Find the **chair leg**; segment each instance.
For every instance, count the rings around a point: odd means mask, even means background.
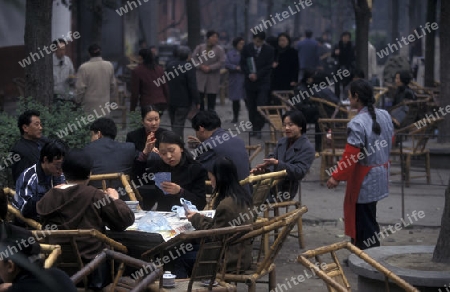
[[[256,292],[256,283],[253,281],[252,280],[250,284],[246,284],[248,285],[248,292]]]
[[[304,249],[305,247],[304,239],[303,235],[302,222],[302,216],[300,216],[297,223],[298,235],[298,240],[300,249]]]
[[[276,270],[274,269],[270,272],[269,273],[269,291],[274,291],[276,287]]]
[[[410,170],[411,160],[411,156],[409,155],[406,156],[405,171],[405,179],[406,187],[409,187],[410,185]]]
[[[326,162],[325,164],[326,157],[322,156],[321,159],[320,177],[320,184],[323,185],[324,185],[325,175],[325,166]]]
[[[428,151],[426,154],[426,167],[425,165],[426,169],[426,172],[427,184],[430,184],[431,183],[430,166],[430,154]]]

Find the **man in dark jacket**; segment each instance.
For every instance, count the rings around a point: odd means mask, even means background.
[[[206,169],[211,172],[216,158],[221,157],[227,157],[233,161],[237,168],[239,181],[249,176],[249,172],[250,168],[249,163],[249,157],[243,140],[230,130],[229,132],[221,128],[221,123],[220,119],[215,112],[207,111],[202,111],[197,113],[192,120],[192,127],[196,132],[196,136],[201,143],[192,153],[195,159],[201,163],[204,167]]]
[[[124,174],[131,175],[137,154],[133,143],[123,143],[114,140],[117,134],[117,128],[115,123],[112,119],[106,118],[100,118],[93,122],[90,127],[91,143],[85,146],[84,150],[90,157],[93,162],[92,174],[97,174],[116,173],[123,172]],[[109,187],[116,188],[121,186],[120,182],[117,180],[110,183]],[[94,181],[89,184],[101,189],[101,181]]]
[[[251,132],[251,136],[255,136],[259,139],[261,139],[261,130],[265,122],[264,117],[257,111],[257,107],[267,105],[269,96],[270,86],[270,79],[274,57],[274,49],[265,43],[265,32],[260,32],[257,34],[253,35],[253,42],[247,45],[245,45],[242,51],[241,68],[246,77],[245,82],[248,109],[249,113],[249,119],[253,126],[253,131]]]
[[[12,166],[12,173],[13,181],[15,182],[23,171],[35,164],[38,163],[40,155],[40,151],[47,140],[41,136],[43,129],[40,118],[40,111],[28,110],[19,116],[18,121],[18,127],[22,136],[11,149],[12,156],[15,162]]]
[[[193,103],[199,110],[200,106],[199,94],[197,89],[196,74],[195,70],[192,70],[193,66],[188,60],[190,59],[191,53],[189,48],[184,46],[180,46],[177,51],[177,56],[178,58],[168,63],[167,68],[168,73],[177,68],[181,70],[182,73],[184,69],[185,73],[180,74],[169,80],[168,84],[169,88],[169,96],[171,96],[169,103],[169,114],[171,123],[172,131],[177,134],[184,140],[184,125],[189,112]]]
[[[351,40],[351,36],[350,32],[343,32],[341,36],[341,40],[339,42],[334,48],[332,53],[332,57],[336,59],[338,66],[335,70],[347,70],[351,72],[353,71],[355,59],[355,52]],[[344,89],[351,81],[351,76],[346,77],[342,78],[342,82],[335,82],[335,94],[339,99],[341,92],[340,87],[341,83]]]

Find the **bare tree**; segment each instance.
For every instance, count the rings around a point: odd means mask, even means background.
[[[245,0],[244,5],[244,37],[246,43],[249,39],[249,10],[250,0]]]
[[[434,56],[435,52],[435,30],[431,30],[431,31],[427,33],[425,43],[425,78],[424,82],[425,86],[430,87],[434,87],[434,66],[435,60]],[[437,0],[428,0],[427,5],[427,17],[426,21],[430,23],[436,22],[436,18]],[[441,2],[446,2],[445,0]],[[448,58],[448,56],[443,56],[446,57]]]
[[[450,58],[448,58],[450,51],[450,31],[449,27],[450,23],[450,1],[441,1],[440,20],[440,28],[441,26],[440,35],[440,98],[440,105],[450,105]],[[440,124],[439,131],[438,142],[441,143],[450,142],[450,115],[446,115],[444,121]],[[449,244],[448,247],[450,251],[450,248]],[[450,233],[446,234],[450,236]]]
[[[200,22],[200,5],[199,0],[186,0],[185,4],[187,13],[188,36],[188,45],[193,51],[197,45],[201,43],[201,38],[200,31],[201,27]]]
[[[274,3],[274,1],[272,0],[267,0],[267,8],[266,19],[269,20],[272,18]],[[267,35],[270,36],[272,35],[272,26],[270,25],[267,30]]]
[[[24,35],[25,51],[27,55],[31,54],[38,57],[34,63],[25,67],[25,79],[26,83],[25,90],[25,96],[31,96],[43,104],[49,106],[53,99],[53,62],[50,54],[46,54],[44,47],[49,47],[51,43],[51,25],[53,0],[45,0],[39,1],[27,0],[26,5],[25,33]]]
[[[364,71],[365,76],[368,76],[368,52],[369,30],[369,26],[371,15],[371,11],[368,5],[367,0],[351,0],[355,12],[356,32],[355,40],[356,46],[355,52],[356,54],[356,67]]]

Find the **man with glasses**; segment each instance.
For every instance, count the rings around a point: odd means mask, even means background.
[[[61,166],[65,155],[68,149],[64,142],[60,140],[52,140],[45,144],[40,153],[40,158],[39,162],[23,171],[16,182],[16,193],[11,203],[16,209],[20,210],[23,216],[31,219],[38,220],[38,215],[36,211],[36,203],[53,187],[65,183],[65,179],[63,175]]]
[[[55,99],[68,99],[73,97],[74,88],[75,84],[75,71],[72,62],[69,57],[65,55],[66,53],[66,48],[67,42],[63,39],[58,39],[52,43],[58,47],[53,55],[53,67],[54,89],[54,95]]]

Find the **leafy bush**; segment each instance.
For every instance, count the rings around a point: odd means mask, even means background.
[[[13,145],[20,137],[20,132],[17,126],[17,119],[20,114],[29,109],[37,110],[41,113],[40,118],[43,125],[43,135],[49,138],[59,138],[65,141],[70,148],[82,148],[90,141],[89,132],[89,127],[90,123],[85,119],[85,115],[81,108],[74,108],[70,102],[65,103],[59,102],[48,108],[41,104],[31,97],[27,98],[20,97],[17,110],[15,117],[4,112],[0,112],[0,132],[2,136],[0,147],[0,184],[7,185],[13,188],[14,184],[11,177],[10,168],[3,168],[5,165],[9,167],[11,164],[8,160],[9,151]]]

